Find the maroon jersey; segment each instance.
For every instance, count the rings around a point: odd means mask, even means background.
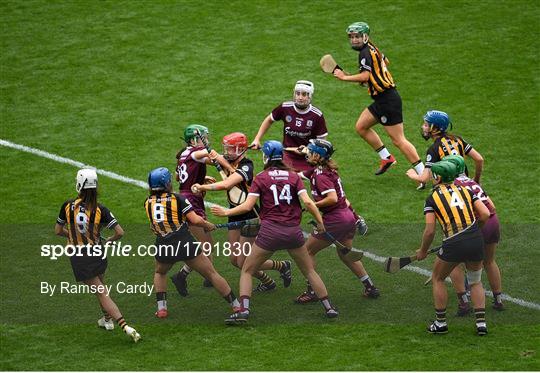
[[[180,185],[180,192],[184,192],[191,193],[191,186],[196,183],[200,184],[204,184],[206,173],[206,167],[205,158],[196,161],[192,153],[206,149],[202,146],[194,147],[189,146],[179,155],[176,170],[178,174]]]
[[[345,221],[352,213],[348,207],[346,201],[346,197],[338,173],[334,170],[326,168],[317,167],[310,175],[310,181],[312,196],[316,202],[324,199],[329,192],[336,192],[338,199],[337,203],[331,206],[319,208],[323,215],[323,219],[325,224],[339,223],[341,221]]]
[[[268,220],[281,225],[298,226],[301,220],[301,207],[299,198],[299,194],[306,192],[305,188],[298,174],[292,171],[282,170],[275,168],[270,168],[256,175],[248,194],[259,197],[260,203],[260,217],[262,221]]]
[[[472,179],[471,179],[466,176],[461,176],[456,178],[454,182],[455,185],[459,185],[469,190],[481,201],[482,201],[489,210],[491,215],[495,214],[495,210],[491,203],[489,203],[488,196],[487,194],[479,184]]]
[[[307,146],[310,139],[325,137],[327,134],[326,122],[322,113],[319,109],[310,104],[305,110],[300,110],[296,108],[293,101],[287,101],[278,106],[272,111],[271,115],[272,121],[283,121],[284,125],[283,138],[283,143],[284,147],[297,147],[302,145]],[[305,156],[292,153],[288,155],[294,159],[305,160]]]

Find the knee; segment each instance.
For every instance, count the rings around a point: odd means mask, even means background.
[[[366,135],[368,131],[368,128],[365,127],[361,121],[358,121],[356,124],[355,128],[357,133],[362,137]]]

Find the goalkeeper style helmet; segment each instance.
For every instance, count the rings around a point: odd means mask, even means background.
[[[98,180],[97,174],[94,169],[85,168],[78,171],[76,178],[76,190],[78,194],[81,190],[88,189],[96,189]]]
[[[171,174],[167,168],[163,167],[159,167],[151,171],[148,176],[148,183],[150,190],[155,191],[163,190],[167,190],[171,182]]]
[[[246,135],[240,132],[234,132],[223,137],[222,143],[223,149],[223,155],[227,160],[232,161],[236,161],[246,150],[248,146],[248,140]]]
[[[200,133],[203,137],[207,137],[209,133],[209,132],[208,128],[202,125],[196,124],[191,124],[186,127],[184,131],[184,141],[189,145],[190,145],[192,140],[197,138],[197,133]]]
[[[268,161],[281,160],[283,159],[283,145],[279,141],[273,140],[269,140],[264,143],[262,148],[263,156],[263,162],[265,165]]]
[[[442,157],[442,161],[447,161],[453,163],[457,168],[458,175],[464,174],[465,172],[465,162],[462,156],[458,155],[450,155],[443,158]]]
[[[296,82],[293,93],[293,100],[296,107],[302,110],[307,108],[311,102],[313,97],[314,91],[314,86],[313,82],[306,80],[300,80]]]
[[[440,161],[433,164],[431,168],[432,174],[435,179],[441,178],[441,182],[447,183],[453,182],[458,175],[458,169],[454,163],[447,161]]]
[[[370,28],[368,24],[364,22],[355,22],[347,27],[346,31],[350,39],[355,35],[360,36],[362,43],[353,43],[351,40],[351,47],[356,50],[361,49],[364,45],[368,43],[369,39]]]
[[[334,152],[334,149],[332,143],[326,140],[320,139],[310,139],[307,147],[309,152],[318,154],[322,158],[328,160]]]

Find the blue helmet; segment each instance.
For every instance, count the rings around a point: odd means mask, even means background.
[[[267,158],[267,159],[271,161],[276,160],[282,160],[283,158],[283,144],[278,141],[274,140],[270,140],[268,141],[267,141],[263,144],[262,151]]]
[[[310,139],[307,147],[309,151],[315,153],[319,154],[322,158],[326,159],[330,158],[334,151],[332,143],[326,140],[322,139]]]
[[[451,120],[447,113],[442,111],[434,110],[429,110],[424,116],[424,121],[433,126],[439,129],[440,131],[445,132],[451,124]]]
[[[167,188],[171,181],[171,174],[167,168],[163,167],[159,167],[151,171],[148,176],[148,180],[149,188],[153,191],[163,190],[167,189]]]

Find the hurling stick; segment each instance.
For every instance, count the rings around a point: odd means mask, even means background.
[[[260,222],[258,218],[254,218],[252,219],[245,220],[239,221],[226,223],[220,224],[215,224],[216,228],[231,228],[229,229],[239,228],[245,225],[254,224],[259,224]]]
[[[388,257],[384,263],[384,268],[386,272],[391,273],[395,273],[404,267],[417,260],[417,255],[402,257]],[[427,254],[438,251],[441,246],[430,249]]]
[[[322,57],[320,61],[320,65],[322,69],[325,73],[333,74],[333,72],[337,69],[342,70],[342,69],[336,62],[332,56],[333,55],[327,54]]]
[[[245,192],[241,190],[238,186],[233,186],[227,193],[230,202],[237,205],[242,203],[245,199],[247,197]],[[223,180],[227,179],[227,176],[225,172],[222,167],[217,160],[213,159],[211,161],[218,171],[220,175]],[[209,154],[212,150],[207,140],[202,135],[199,131],[196,131],[196,136],[200,139]]]
[[[324,231],[323,235],[330,241],[339,249],[341,253],[345,255],[348,259],[352,259],[352,261],[357,261],[361,260],[365,253],[355,248],[349,248],[342,244],[342,243],[335,239],[335,237],[328,232]],[[313,219],[308,223],[317,228],[317,224]]]

